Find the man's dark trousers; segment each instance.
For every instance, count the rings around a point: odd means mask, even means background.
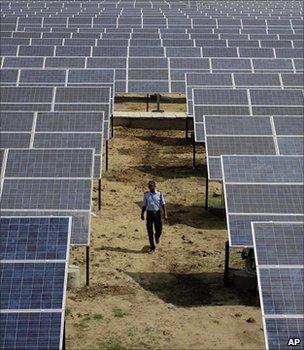
[[[154,238],[153,226],[154,224],[155,234],[155,238],[157,241],[160,237],[162,232],[162,227],[161,212],[160,210],[158,211],[147,211],[147,215],[146,222],[149,240],[150,246],[151,249],[155,249]]]

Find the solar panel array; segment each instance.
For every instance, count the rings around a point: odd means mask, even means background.
[[[259,285],[259,289],[265,334],[266,346],[267,349],[287,349],[288,339],[301,339],[303,335],[304,323],[304,303],[303,299],[304,289],[304,282],[303,278],[304,270],[304,258],[303,254],[304,248],[304,222],[295,223],[293,222],[252,222],[252,231]]]
[[[195,140],[206,144],[209,179],[223,180],[226,187],[225,194],[230,244],[234,246],[252,246],[251,221],[267,220],[303,221],[303,204],[301,199],[303,183],[303,76],[303,7],[301,1],[165,1],[161,0],[137,1],[122,0],[118,1],[24,1],[2,1],[1,6],[1,103],[1,203],[7,216],[72,216],[72,244],[89,244],[89,234],[92,179],[100,177],[102,166],[103,139],[109,139],[111,117],[114,110],[114,97],[116,92],[162,93],[167,92],[186,93],[188,114],[194,121]],[[5,319],[7,329],[17,332],[26,323],[33,337],[28,336],[23,342],[33,348],[34,338],[39,339],[39,325],[43,324],[53,331],[52,322],[59,324],[60,315],[41,313],[16,315],[10,312]],[[303,326],[297,319],[272,319],[266,322],[267,343],[270,348],[285,348],[275,338],[278,331],[286,338],[295,327]],[[60,341],[56,332],[51,348],[57,348]]]
[[[253,246],[252,240],[251,227],[250,225],[252,221],[303,221],[304,213],[304,177],[303,156],[280,156],[254,155],[250,156],[226,155],[221,155],[222,169],[222,176],[225,196],[228,231],[230,245],[237,247],[249,247]]]
[[[104,131],[104,112],[15,112],[10,111],[6,112],[0,112],[1,126],[0,149],[13,148],[23,148],[27,149],[46,148],[95,148],[94,175],[95,178],[100,178],[102,170],[102,162]],[[61,166],[66,165],[61,162]],[[69,175],[73,177],[73,172]]]
[[[2,214],[8,216],[72,216],[72,222],[71,245],[88,245],[90,228],[91,211],[92,186],[94,163],[94,149],[53,149],[49,148],[41,149],[13,149],[11,148],[4,151],[1,175],[1,189],[0,202]]]
[[[0,257],[1,261],[0,270],[1,303],[0,316],[0,329],[1,349],[61,349],[63,345],[65,299],[71,226],[71,218],[65,217],[4,217],[0,217]]]

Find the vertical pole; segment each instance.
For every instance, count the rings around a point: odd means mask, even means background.
[[[101,180],[99,177],[98,182],[98,209],[100,212],[101,208]]]
[[[65,333],[66,327],[66,323],[64,319],[63,333],[62,348],[62,350],[65,350],[66,348],[66,334],[65,336],[66,331]]]
[[[196,166],[196,144],[193,133],[191,136],[192,140],[193,152],[193,167],[195,170]]]
[[[225,246],[225,262],[224,279],[224,285],[226,288],[229,284],[229,253],[230,255],[229,246],[229,241],[226,241]]]
[[[86,286],[89,286],[89,266],[90,262],[89,257],[89,246],[86,246]]]
[[[209,185],[208,187],[209,183],[208,176],[208,170],[206,173],[205,192],[205,210],[208,211],[208,199]]]
[[[106,140],[106,171],[108,171],[108,140]]]
[[[115,137],[114,136],[114,115],[112,114],[110,119],[111,123],[111,138]]]
[[[159,113],[160,109],[160,94],[157,94],[157,110]]]
[[[146,97],[146,112],[150,111],[149,110],[149,94],[147,94]]]

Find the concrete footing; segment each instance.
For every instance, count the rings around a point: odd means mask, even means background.
[[[147,112],[114,112],[114,126],[121,126],[133,128],[149,129],[160,130],[186,130],[186,113],[169,113]],[[189,118],[189,130],[193,130],[193,124],[192,119]]]

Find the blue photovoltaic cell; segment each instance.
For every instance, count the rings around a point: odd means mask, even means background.
[[[223,156],[224,162],[225,182],[249,182],[262,183],[266,181],[269,183],[281,182],[282,183],[304,182],[304,175],[303,158],[299,156],[261,156],[263,155],[255,156]]]
[[[4,179],[1,200],[1,209],[17,210],[19,209],[54,210],[90,210],[91,196],[91,179],[74,179],[73,181],[65,179],[28,179]]]
[[[6,131],[16,131],[14,132],[22,131],[26,131],[31,132],[33,124],[34,113],[28,112],[5,112],[1,111],[0,116],[1,121],[0,126],[0,128],[1,132]]]
[[[268,215],[264,214],[258,215],[247,214],[249,215],[228,214],[229,233],[229,237],[231,246],[237,246],[241,247],[246,246],[253,246],[252,235],[251,222],[262,221],[278,221],[303,222],[304,218],[303,214],[299,215]]]
[[[51,216],[56,217],[72,217],[71,241],[71,245],[88,245],[89,243],[90,221],[91,217],[90,210],[82,211],[71,210],[69,211],[57,211],[37,210],[39,209],[33,210],[22,211],[14,210],[3,210],[2,208],[1,213],[2,216],[12,216],[17,217],[15,216],[38,217],[47,217]]]
[[[255,222],[252,224],[255,243],[255,251],[259,265],[304,265],[304,257],[303,253],[304,249],[304,222],[297,223],[295,222]]]
[[[303,277],[304,268],[278,268],[258,267],[259,273],[259,286],[261,291],[264,315],[273,315],[277,314],[284,315],[304,315],[304,301],[303,296],[304,292]],[[291,255],[294,252],[290,252]]]
[[[303,155],[304,153],[304,137],[278,137],[277,139],[278,143],[279,151],[281,155]]]
[[[0,260],[35,260],[60,259],[64,260],[67,256],[67,249],[69,242],[69,218],[49,217],[28,217],[0,217]]]
[[[290,339],[303,339],[304,318],[294,318],[289,317],[285,318],[279,318],[265,319],[265,328],[267,347],[268,350],[287,350],[291,348],[291,347],[287,345]],[[299,349],[302,347],[298,347]]]
[[[5,174],[6,178],[14,177],[23,178],[32,177],[55,178],[92,178],[93,154],[93,149],[13,149],[9,149],[6,165]]]
[[[2,263],[0,266],[0,271],[1,299],[0,304],[2,309],[11,309],[15,310],[20,309],[60,309],[63,307],[64,285],[66,269],[66,262],[46,263],[40,262],[38,263]]]
[[[0,322],[0,342],[4,349],[42,350],[40,349],[49,350],[59,349],[62,344],[61,337],[63,313],[61,312],[32,312],[28,313],[1,313]]]
[[[266,213],[289,214],[295,214],[302,215],[304,211],[304,189],[303,184],[295,184],[291,185],[287,184],[227,184],[225,185],[226,203],[226,210],[230,213],[238,214],[239,213],[254,213],[261,214]]]

